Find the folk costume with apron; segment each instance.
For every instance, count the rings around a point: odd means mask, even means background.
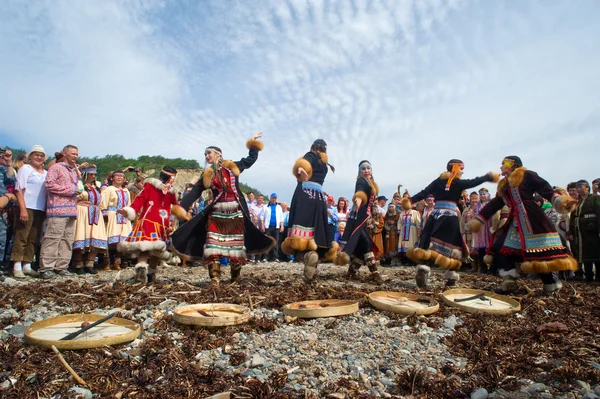
[[[577,270],[577,262],[569,255],[563,245],[555,227],[546,216],[543,210],[534,200],[534,194],[538,194],[550,201],[558,212],[563,213],[568,212],[567,205],[571,198],[554,190],[550,184],[536,173],[523,167],[519,157],[512,156],[504,158],[503,165],[510,165],[511,171],[498,184],[496,197],[484,206],[471,223],[473,231],[478,231],[494,214],[505,206],[510,207],[510,213],[504,228],[497,231],[492,237],[493,245],[489,252],[494,253],[495,261],[498,265],[500,275],[504,278],[503,285],[496,291],[507,293],[517,290],[516,280],[518,276],[515,263],[521,262],[521,271],[528,274],[535,273],[540,276],[546,292],[556,292],[562,285],[552,272],[567,270]]]
[[[355,186],[355,191],[352,201],[354,203],[357,197],[361,199],[361,204],[359,208],[354,204],[350,213],[342,239],[340,242],[341,250],[335,258],[334,263],[341,266],[348,264],[348,277],[352,279],[356,278],[359,270],[365,263],[371,273],[371,279],[377,284],[381,284],[382,280],[379,270],[379,262],[376,257],[381,255],[377,247],[367,232],[367,222],[371,217],[372,207],[376,200],[379,190],[378,186],[372,178],[367,178],[360,176],[361,168],[365,166],[371,168],[369,161],[362,161],[359,165],[359,174]]]
[[[328,240],[328,228],[327,197],[323,191],[323,185],[328,172],[328,158],[326,152],[326,144],[323,140],[319,139],[312,144],[310,151],[296,161],[293,167],[293,173],[297,180],[297,185],[290,206],[288,226],[288,234],[281,247],[282,251],[287,255],[295,255],[295,258],[303,260],[305,265],[304,276],[307,281],[312,281],[316,275],[319,261],[332,261],[338,250],[339,246],[337,242]],[[299,167],[305,170],[308,176],[308,181],[303,181],[302,176],[298,173]]]
[[[407,257],[418,263],[428,262],[446,270],[445,276],[448,286],[454,286],[459,277],[455,271],[461,267],[463,261],[469,258],[469,250],[462,237],[460,227],[460,218],[461,214],[457,204],[463,190],[470,189],[486,182],[499,181],[499,175],[492,172],[473,179],[463,179],[456,177],[465,166],[460,160],[450,160],[447,165],[447,172],[442,173],[439,178],[430,183],[425,189],[408,199],[402,198],[403,208],[409,202],[415,203],[424,199],[430,194],[434,196],[435,200],[434,210],[428,218],[421,234],[418,246],[412,250],[407,250]],[[420,264],[417,268],[417,275],[423,274],[428,275],[429,267]],[[417,283],[423,280],[418,277]]]
[[[197,183],[183,198],[181,202],[182,207],[187,210],[201,196],[203,191],[210,189],[213,195],[213,201],[199,213],[176,230],[172,236],[172,248],[183,260],[201,260],[209,268],[209,275],[214,285],[218,285],[221,275],[220,262],[221,258],[227,258],[231,269],[231,278],[234,282],[240,275],[242,265],[246,264],[248,255],[267,253],[276,243],[273,239],[260,231],[252,222],[247,205],[239,185],[239,175],[255,163],[264,144],[257,140],[249,140],[246,145],[249,150],[248,156],[237,161],[225,160],[206,168]],[[219,147],[210,147],[206,149],[220,153]]]

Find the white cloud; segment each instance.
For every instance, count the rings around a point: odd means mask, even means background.
[[[466,177],[497,169],[504,154],[520,154],[527,165],[556,184],[599,175],[593,143],[600,124],[598,19],[600,8],[593,0],[577,2],[529,2],[509,7],[501,2],[434,1],[380,1],[332,2],[296,0],[271,2],[58,2],[0,3],[0,130],[10,133],[25,148],[38,141],[53,151],[69,141],[78,144],[83,155],[122,153],[131,157],[149,153],[200,159],[205,145],[218,144],[233,159],[245,155],[244,141],[256,131],[263,130],[266,146],[256,165],[244,174],[241,180],[266,192],[278,191],[283,199],[291,197],[295,184],[289,168],[307,150],[314,139],[321,137],[329,143],[330,160],[338,170],[326,180],[326,188],[336,196],[352,193],[358,160],[371,159],[376,177],[388,198],[400,181],[414,194],[442,171],[448,159],[458,157],[467,163]]]

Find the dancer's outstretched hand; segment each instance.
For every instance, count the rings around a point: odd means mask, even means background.
[[[303,182],[305,182],[309,180],[308,174],[304,168],[300,167],[299,167],[297,171],[298,175],[300,175],[301,178]]]
[[[251,140],[260,140],[258,139],[262,138],[262,132],[260,132],[256,133],[256,134],[252,136]]]

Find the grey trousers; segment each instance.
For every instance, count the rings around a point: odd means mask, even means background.
[[[56,270],[58,271],[67,269],[72,256],[74,236],[75,231],[76,217],[52,217],[46,219],[46,230],[40,252],[40,265],[39,272],[43,272],[51,270]]]

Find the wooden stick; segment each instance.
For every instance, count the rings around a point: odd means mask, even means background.
[[[249,306],[251,310],[254,310],[254,308],[251,296],[252,295],[248,294]]]
[[[94,322],[85,327],[83,327],[79,330],[72,333],[60,339],[63,340],[71,340],[75,338],[84,332],[104,322],[105,322],[116,315],[116,313],[111,313],[105,317]]]
[[[199,294],[204,292],[206,292],[201,290],[198,290],[194,291],[180,291],[169,293],[169,295],[174,295],[172,294],[178,295],[195,294]]]
[[[51,346],[53,347],[51,347],[53,351],[57,356],[60,362],[63,366],[73,377],[77,382],[81,385],[87,386],[86,382],[78,375],[66,361],[63,357],[62,355],[54,345]]]

